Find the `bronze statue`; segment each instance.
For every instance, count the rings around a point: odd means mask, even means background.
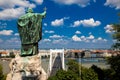
[[[46,13],[46,8],[45,8],[43,13],[33,13],[33,12],[32,8],[28,8],[28,11],[25,13],[27,14],[25,14],[20,17],[19,18],[17,23],[18,27],[19,35],[20,33],[21,44],[22,48],[21,46],[21,56],[26,56],[38,54],[38,42],[41,40],[42,36],[42,19],[45,17]]]

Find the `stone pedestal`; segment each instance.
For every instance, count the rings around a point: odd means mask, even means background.
[[[40,55],[29,56],[25,57],[20,57],[19,55],[15,55],[17,56],[13,59],[12,60],[9,65],[11,70],[9,74],[7,75],[7,79],[5,80],[47,80],[47,75],[41,66],[41,60]]]

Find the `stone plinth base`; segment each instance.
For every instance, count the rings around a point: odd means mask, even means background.
[[[15,55],[17,56],[13,59],[12,60],[9,65],[11,70],[9,74],[7,75],[7,79],[5,80],[47,80],[47,75],[41,66],[41,60],[40,55],[29,56],[25,57],[20,57],[19,55]]]

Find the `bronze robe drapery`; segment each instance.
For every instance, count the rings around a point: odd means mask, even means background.
[[[18,29],[20,36],[22,46],[21,51],[21,55],[24,56],[29,55],[38,54],[38,42],[41,40],[42,36],[42,27],[41,23],[42,25],[42,20],[45,16],[46,12],[45,12],[41,14],[37,13],[33,13],[29,12],[31,13],[28,12],[28,13],[22,16],[18,19]]]

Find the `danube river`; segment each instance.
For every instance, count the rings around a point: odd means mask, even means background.
[[[108,62],[104,59],[106,58],[74,58],[74,60],[75,60],[83,66],[87,68],[89,68],[93,65],[95,65],[101,68],[104,68],[105,69],[110,67],[110,65],[106,63]],[[67,64],[68,59],[66,59],[65,61]]]

